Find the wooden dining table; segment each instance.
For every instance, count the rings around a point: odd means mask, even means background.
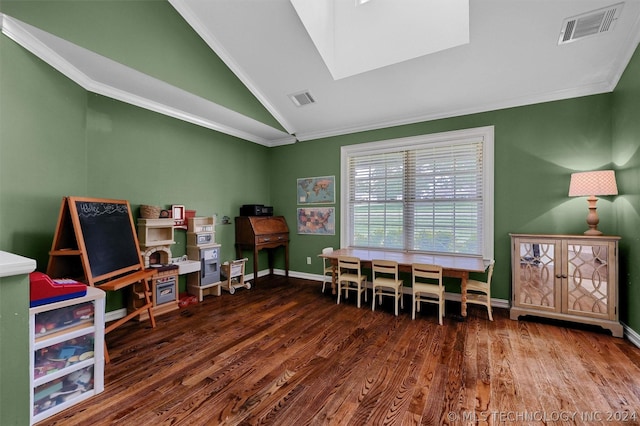
[[[372,260],[389,260],[398,262],[399,271],[411,273],[411,264],[416,263],[440,265],[443,269],[443,276],[456,278],[460,279],[461,285],[461,313],[462,317],[467,317],[467,282],[470,272],[475,272],[482,273],[486,271],[486,266],[482,258],[476,257],[456,255],[432,254],[373,249],[349,248],[341,248],[330,253],[318,255],[321,257],[329,259],[334,269],[332,281],[332,293],[336,295],[336,282],[338,257],[343,256],[348,256],[360,258],[362,268],[371,268],[371,264]]]

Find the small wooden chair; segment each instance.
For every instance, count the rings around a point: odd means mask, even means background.
[[[376,295],[382,305],[382,296],[389,296],[395,298],[395,315],[398,316],[398,303],[403,309],[403,281],[398,278],[398,263],[394,261],[382,260],[372,260],[372,287],[373,291],[372,310],[375,310]]]
[[[348,291],[355,291],[357,295],[357,307],[361,308],[361,295],[364,291],[365,297],[365,302],[367,301],[366,284],[366,275],[362,275],[361,268],[360,259],[356,257],[344,256],[340,256],[338,259],[338,275],[337,279],[338,287],[338,294],[337,303],[339,305],[342,291],[343,289],[345,292],[345,299],[348,299]]]
[[[423,302],[437,304],[439,307],[438,313],[439,319],[439,324],[443,326],[443,319],[445,308],[445,290],[442,277],[442,267],[437,265],[423,264],[412,264],[412,319],[415,319],[416,311],[420,312],[420,303]]]
[[[467,282],[467,304],[476,304],[486,306],[488,311],[488,316],[491,322],[493,321],[492,314],[491,300],[490,289],[495,260],[491,260],[487,272],[486,281],[473,280],[469,279]]]
[[[326,283],[333,283],[333,278],[334,270],[330,260],[331,259],[323,258],[323,276],[322,289],[322,293],[324,293]],[[327,247],[322,250],[322,254],[325,255],[329,254],[333,252],[333,247]]]

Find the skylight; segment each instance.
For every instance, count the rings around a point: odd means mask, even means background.
[[[429,54],[469,43],[469,0],[377,0],[373,1],[351,0],[290,0],[332,76],[336,80]]]

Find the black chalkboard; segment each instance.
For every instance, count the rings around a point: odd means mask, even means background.
[[[90,269],[87,273],[94,281],[98,281],[133,270],[140,269],[141,263],[139,249],[129,205],[126,200],[115,200],[69,197],[72,221],[78,220],[80,227],[80,234],[76,236],[84,242],[84,246]]]

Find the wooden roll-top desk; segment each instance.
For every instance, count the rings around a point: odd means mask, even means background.
[[[242,258],[242,251],[247,250],[253,251],[253,261],[254,283],[257,283],[258,271],[258,253],[260,250],[267,249],[270,274],[273,274],[273,270],[274,250],[280,247],[284,247],[285,253],[285,271],[287,278],[289,274],[289,230],[285,218],[281,216],[241,216],[235,218],[235,242],[237,258]]]

